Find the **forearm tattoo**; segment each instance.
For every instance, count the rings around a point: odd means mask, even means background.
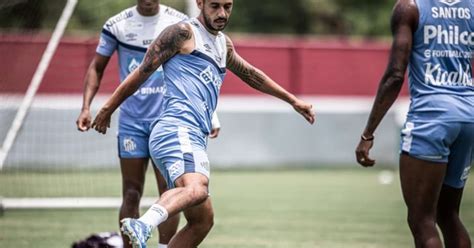
[[[178,53],[185,41],[192,39],[192,32],[183,24],[176,24],[178,25],[173,25],[164,30],[158,37],[150,46],[140,67],[140,72],[145,74],[149,74],[153,72],[161,65],[177,53]]]
[[[237,76],[245,82],[250,86],[258,90],[261,90],[265,83],[267,79],[265,75],[260,71],[255,68],[243,59],[237,54],[235,53],[233,44],[228,40],[227,43],[227,67]]]

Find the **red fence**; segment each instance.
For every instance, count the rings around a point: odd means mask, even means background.
[[[387,43],[362,42],[358,43],[331,40],[323,41],[286,40],[282,39],[264,38],[266,39],[235,39],[236,51],[250,62],[261,69],[284,87],[297,94],[318,95],[374,95],[380,78],[386,66],[389,48]],[[81,93],[83,88],[83,78],[91,59],[95,53],[96,39],[75,39],[68,37],[61,42],[46,73],[40,89],[40,93]],[[0,51],[2,58],[0,62],[0,92],[24,92],[30,81],[46,45],[45,39],[34,40],[5,35],[0,37]],[[229,72],[222,88],[222,94],[259,94],[249,87]],[[119,82],[118,75],[118,66],[115,54],[107,69],[102,82],[101,93],[113,91]]]

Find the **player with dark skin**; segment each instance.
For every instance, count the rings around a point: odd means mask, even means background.
[[[176,187],[164,193],[156,203],[163,207],[171,217],[182,210],[188,223],[173,238],[169,244],[169,248],[197,247],[207,235],[213,225],[213,210],[208,192],[209,179],[204,175],[197,173],[186,173],[179,177],[174,183]],[[191,26],[186,23],[180,23],[169,27],[155,40],[148,50],[146,56],[139,68],[130,74],[100,111],[96,117],[92,125],[99,133],[105,133],[110,122],[110,118],[115,109],[145,81],[154,70],[174,56],[180,54],[190,54],[195,48],[195,39]],[[250,86],[260,91],[274,96],[287,102],[310,123],[314,123],[315,118],[311,105],[302,101],[282,88],[265,74],[247,62],[236,53],[233,44],[227,36],[227,60],[226,67]],[[199,22],[203,24],[209,33],[217,34],[226,27],[232,10],[233,0],[197,0],[201,13],[198,18]]]
[[[414,239],[416,247],[442,248],[443,246],[435,224],[438,224],[443,234],[446,247],[471,247],[469,236],[459,217],[459,209],[464,188],[457,189],[443,184],[447,167],[446,163],[436,163],[416,158],[405,153],[401,153],[399,158],[401,184],[403,195],[408,211],[408,223]],[[412,51],[414,33],[417,29],[419,24],[419,13],[417,5],[414,0],[398,0],[395,6],[391,21],[391,28],[393,36],[393,41],[387,68],[380,82],[374,104],[356,151],[357,162],[365,167],[373,167],[376,161],[369,157],[369,151],[374,144],[374,132],[385,115],[396,99],[402,87]]]
[[[146,172],[150,158],[120,158],[120,163],[122,179],[122,195],[123,199],[119,214],[119,220],[128,217],[139,217],[139,205],[143,192]],[[85,78],[85,86],[82,110],[76,122],[78,130],[82,132],[88,131],[91,126],[91,121],[90,106],[93,99],[99,89],[102,77],[111,57],[109,57],[96,53],[87,71]],[[168,244],[171,239],[177,230],[179,222],[179,215],[175,215],[158,227],[159,235],[159,244]],[[137,0],[137,11],[143,16],[153,16],[160,12],[160,0]],[[162,195],[167,189],[167,184],[157,168],[153,166],[154,172],[157,182],[159,194]],[[219,129],[215,128],[209,137],[213,138],[217,137],[219,133]],[[125,247],[130,247],[128,237],[123,235]]]

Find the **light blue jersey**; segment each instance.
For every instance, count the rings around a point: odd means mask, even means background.
[[[199,173],[209,178],[211,167],[206,153],[207,147],[207,137],[211,131],[211,119],[217,105],[218,97],[225,73],[227,49],[225,35],[220,32],[216,35],[211,35],[197,19],[186,20],[192,28],[195,41],[195,49],[190,55],[178,54],[169,59],[163,66],[167,90],[163,102],[163,112],[154,127],[150,137],[149,148],[152,158],[166,180],[169,188],[173,188],[177,179],[185,173]]]
[[[154,16],[143,16],[138,13],[136,6],[129,8],[110,18],[104,25],[96,52],[101,55],[109,57],[117,50],[120,70],[120,80],[123,81],[127,75],[139,66],[145,54],[148,47],[159,34],[167,27],[183,20],[187,19],[187,16],[167,6],[160,5],[160,10],[158,14]],[[120,116],[135,120],[153,120],[160,116],[162,97],[166,89],[163,82],[163,74],[161,66],[139,89],[120,106]]]
[[[409,66],[409,83],[411,102],[408,119],[416,121],[426,120],[431,121],[449,122],[453,121],[474,122],[474,87],[472,77],[472,61],[474,45],[474,23],[473,19],[474,9],[474,0],[416,0],[419,13],[419,24],[414,36],[412,51]]]
[[[410,109],[401,136],[400,150],[404,153],[419,159],[436,163],[448,164],[443,184],[456,188],[463,188],[468,177],[474,153],[474,88],[472,78],[472,61],[474,45],[474,24],[472,16],[474,9],[474,0],[416,0],[419,13],[419,24],[414,36],[409,68],[409,83],[411,98]]]
[[[163,113],[160,117],[160,122],[172,123],[176,125],[188,127],[192,129],[198,129],[206,135],[210,133],[212,128],[211,119],[217,105],[218,97],[225,74],[226,70],[226,39],[224,34],[220,32],[216,35],[209,33],[201,23],[196,19],[191,19],[187,21],[191,25],[194,35],[196,48],[191,54],[179,54],[174,56],[163,65],[165,77],[165,84],[167,89],[163,103]]]

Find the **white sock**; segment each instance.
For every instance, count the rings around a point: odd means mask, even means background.
[[[166,248],[169,246],[166,244],[160,244],[159,242],[158,247],[159,248]]]
[[[139,220],[145,223],[154,227],[156,227],[163,222],[167,220],[168,216],[168,213],[166,209],[162,206],[158,204],[153,204],[145,214],[138,219]]]

